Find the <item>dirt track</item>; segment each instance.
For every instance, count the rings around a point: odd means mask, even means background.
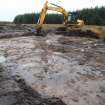
[[[46,37],[34,36],[21,37],[6,39],[1,39],[0,42],[0,54],[4,57],[6,61],[2,63],[1,64],[0,85],[0,105],[51,105],[47,102],[55,102],[56,99],[56,103],[50,104],[52,105],[64,105],[64,103],[68,105],[104,105],[105,101],[105,43],[100,40],[96,39],[81,37],[73,37],[60,35],[56,35],[52,33],[48,33]],[[36,101],[40,103],[41,104],[37,104],[33,102],[36,97]],[[59,99],[57,98],[50,98],[53,97],[59,97]],[[33,91],[35,91],[35,94],[33,95]],[[34,95],[37,94],[37,97]],[[23,32],[26,30],[22,30]],[[5,101],[3,100],[7,100],[7,102]]]

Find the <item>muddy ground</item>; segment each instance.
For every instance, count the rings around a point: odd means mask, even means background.
[[[61,34],[57,35],[52,32],[48,32],[45,37],[30,35],[19,37],[14,36],[22,35],[27,32],[26,26],[17,26],[12,24],[10,25],[1,25],[0,32],[1,36],[9,35],[14,37],[8,38],[2,37],[0,40],[0,105],[104,105],[105,103],[105,43],[101,40],[92,38],[72,36],[65,36]]]

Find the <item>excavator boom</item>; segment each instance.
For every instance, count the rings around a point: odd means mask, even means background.
[[[77,23],[79,24],[70,24],[70,18],[71,14],[69,13],[63,8],[62,7],[52,3],[45,2],[45,3],[42,9],[37,23],[36,30],[38,34],[39,34],[42,28],[45,18],[46,14],[48,10],[56,11],[62,13],[64,17],[64,23],[67,27],[70,26],[79,26],[79,27],[84,25],[84,21],[82,20],[77,20]],[[48,5],[49,3],[50,5],[51,6]]]

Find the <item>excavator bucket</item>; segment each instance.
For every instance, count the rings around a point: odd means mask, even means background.
[[[39,33],[37,30],[36,35],[37,36],[46,36],[47,34],[44,30],[40,30]]]

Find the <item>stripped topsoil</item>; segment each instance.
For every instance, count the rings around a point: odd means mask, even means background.
[[[32,89],[31,86],[27,85],[25,81],[21,76],[16,74],[17,75],[11,75],[12,73],[10,69],[4,64],[6,63],[1,63],[0,66],[0,105],[66,105],[61,99],[57,97],[53,97],[52,95],[52,97],[47,95],[43,96],[37,92],[38,91]],[[35,35],[31,32],[28,31],[31,29],[27,29],[31,27],[28,26],[26,27],[23,25],[24,26],[11,24],[8,25],[4,24],[0,26],[0,39],[5,39],[17,37],[28,36],[33,36]],[[3,49],[0,50],[1,51],[1,55],[2,57],[2,53]],[[2,60],[1,58],[0,60]]]
[[[58,35],[50,31],[45,37],[37,36],[29,33],[27,34],[29,26],[18,26],[13,24],[1,25],[0,32],[1,37],[0,42],[0,105],[66,105],[105,105],[105,43],[101,40],[88,37],[74,36],[69,35],[65,36],[62,34]],[[7,35],[10,37],[5,37]]]

